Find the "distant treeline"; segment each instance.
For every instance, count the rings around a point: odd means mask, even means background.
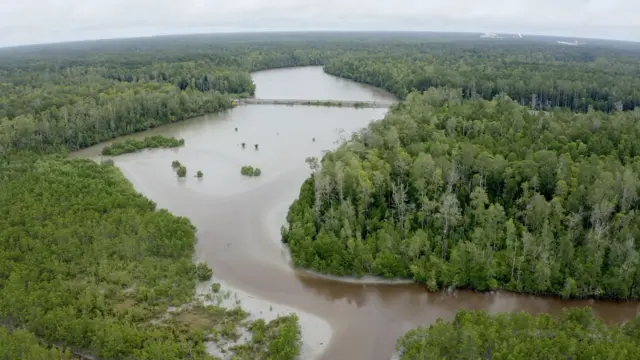
[[[547,109],[558,106],[586,112],[590,107],[601,111],[633,110],[640,100],[640,50],[636,47],[604,43],[589,47],[568,47],[559,45],[550,39],[493,41],[466,34],[357,33],[296,34],[284,33],[275,35],[241,34],[99,41],[0,49],[0,148],[50,150],[61,149],[77,150],[105,140],[187,118],[230,108],[232,96],[255,94],[255,88],[249,72],[272,68],[323,64],[328,73],[382,87],[403,98],[413,90],[423,91],[432,86],[462,88],[465,97],[493,98],[496,94],[505,93],[522,104],[535,109]]]
[[[402,99],[412,91],[424,91],[431,87],[461,88],[466,98],[480,97],[489,100],[502,93],[533,109],[547,110],[556,107],[564,107],[584,113],[590,108],[601,111],[632,110],[640,103],[640,59],[636,53],[612,53],[611,49],[591,48],[568,48],[557,45],[539,45],[525,48],[519,45],[486,47],[456,46],[452,44],[439,46],[411,46],[358,52],[330,59],[325,68],[327,73],[384,88]]]

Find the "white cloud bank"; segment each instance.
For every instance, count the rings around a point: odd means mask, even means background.
[[[527,33],[615,39],[640,41],[640,0],[381,0],[181,0],[0,0],[0,46],[105,38],[227,31],[298,30],[411,30]]]

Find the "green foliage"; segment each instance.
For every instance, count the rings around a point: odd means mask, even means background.
[[[25,53],[20,50],[0,50],[0,149],[29,149],[46,152],[62,149],[77,150],[120,136],[149,129],[165,124],[232,108],[234,98],[252,96],[256,90],[249,72],[256,70],[280,67],[321,64],[326,58],[326,49],[316,49],[312,46],[300,53],[299,43],[274,45],[238,43],[233,39],[203,43],[193,36],[190,40],[165,39],[160,42],[137,39],[134,44],[112,43],[107,42],[85,49],[83,44],[71,51],[66,44],[39,47]]]
[[[0,327],[0,359],[33,360],[40,360],[44,359],[51,360],[70,360],[74,358],[68,350],[64,350],[57,347],[51,347],[40,343],[34,335],[24,330],[17,330],[10,332],[7,329]]]
[[[196,275],[198,280],[201,281],[205,281],[210,280],[213,275],[213,271],[206,263],[202,262],[196,265]]]
[[[475,359],[488,358],[496,360],[523,359],[539,360],[556,359],[640,359],[640,338],[637,333],[627,331],[639,322],[639,317],[623,327],[614,326],[608,327],[594,315],[590,308],[566,310],[557,320],[546,314],[535,317],[525,312],[491,315],[484,311],[471,311],[459,310],[453,322],[445,322],[441,320],[428,328],[422,328],[411,330],[399,339],[397,347],[401,360]]]
[[[177,160],[173,160],[175,161],[172,161],[172,168],[176,169],[180,167],[181,167],[181,163]]]
[[[203,177],[203,172],[200,170],[198,170],[196,176],[196,177],[201,178]]]
[[[194,228],[187,219],[174,216],[164,210],[156,211],[154,203],[139,195],[125,179],[116,167],[99,165],[90,160],[68,160],[61,156],[39,157],[27,154],[3,156],[0,165],[0,240],[0,319],[7,319],[23,327],[44,341],[84,349],[102,358],[181,359],[191,354],[201,359],[206,359],[204,346],[190,338],[190,329],[178,330],[169,326],[158,326],[148,321],[164,313],[167,307],[190,302],[195,292],[196,267],[192,262],[195,240]]]
[[[247,344],[236,346],[233,349],[235,355],[234,359],[243,360],[292,360],[297,359],[300,353],[301,336],[298,324],[298,316],[292,313],[291,315],[279,317],[267,324],[261,319],[254,321],[249,327],[252,333],[252,340]]]
[[[217,293],[219,292],[221,288],[221,284],[216,282],[211,285],[211,289],[213,293]]]
[[[532,109],[550,109],[554,107],[566,107],[576,111],[586,112],[591,107],[600,111],[632,110],[640,104],[640,79],[638,75],[638,51],[618,51],[595,47],[567,48],[540,43],[518,44],[506,42],[499,44],[475,41],[469,41],[465,43],[411,44],[391,46],[385,49],[363,49],[345,56],[332,57],[324,66],[327,73],[384,88],[403,99],[412,91],[425,91],[431,87],[461,88],[464,98],[482,97],[488,101],[502,92]]]
[[[179,177],[186,177],[187,171],[186,167],[182,165],[180,165],[177,171],[178,178]]]
[[[223,35],[105,41],[98,44],[50,45],[0,51],[0,134],[0,148],[52,151],[63,148],[77,150],[120,136],[208,113],[217,112],[233,107],[233,99],[255,95],[255,86],[251,79],[250,71],[290,66],[323,65],[328,73],[382,87],[404,99],[411,91],[445,86],[461,88],[466,98],[477,96],[489,99],[502,92],[535,109],[562,106],[584,112],[591,106],[597,110],[634,109],[640,100],[640,78],[637,74],[639,48],[615,43],[569,48],[534,39],[489,43],[467,35],[422,34],[418,37],[405,34],[336,34],[254,35]]]
[[[431,89],[423,94],[413,93],[382,120],[373,123],[335,151],[326,154],[311,176],[303,185],[288,214],[289,229],[283,229],[283,241],[289,245],[295,265],[337,275],[375,275],[390,278],[412,278],[434,290],[451,287],[490,290],[500,288],[521,292],[579,297],[640,299],[640,250],[635,239],[640,237],[640,179],[639,111],[583,114],[557,109],[552,112],[533,112],[506,97],[497,97],[494,101],[463,100],[459,90]]]
[[[241,168],[241,174],[245,176],[253,177],[257,177],[261,175],[261,171],[259,168],[255,168],[251,166],[246,165]]]
[[[213,306],[190,305],[168,317],[166,308],[194,302],[196,279],[202,281],[211,279],[213,272],[205,263],[192,264],[196,230],[187,219],[173,216],[165,210],[155,211],[155,204],[138,194],[115,167],[99,165],[90,160],[70,160],[58,155],[45,157],[24,153],[3,156],[0,167],[0,243],[0,318],[5,326],[17,324],[25,328],[10,333],[0,326],[0,355],[13,359],[72,359],[71,355],[48,345],[63,344],[85,354],[111,359],[213,359],[206,352],[205,337],[217,334],[226,341],[235,341],[248,314],[240,309],[229,310]],[[273,321],[265,341],[250,348],[251,359],[293,359],[292,354],[299,354],[298,318],[284,317]],[[220,284],[213,284],[212,291],[220,290]]]
[[[154,136],[147,137],[143,140],[130,139],[123,141],[116,141],[109,146],[105,146],[102,150],[102,155],[114,156],[123,154],[136,152],[148,148],[172,148],[184,146],[184,139],[177,139],[173,137],[169,138],[161,135],[156,135]]]
[[[101,160],[100,164],[104,166],[114,166],[115,164],[113,160],[114,159],[103,159],[105,160]]]
[[[65,344],[108,359],[205,359],[204,334],[239,335],[236,326],[247,315],[241,311],[208,308],[205,315],[157,322],[167,307],[192,301],[197,271],[192,262],[194,231],[188,220],[174,217],[137,194],[109,160],[100,165],[88,161],[7,153],[27,149],[42,153],[81,149],[109,139],[232,107],[234,99],[253,95],[256,91],[249,72],[269,68],[326,64],[326,72],[386,88],[407,101],[396,107],[386,120],[372,126],[336,152],[328,154],[314,176],[306,181],[288,216],[291,228],[283,231],[283,240],[290,244],[296,264],[336,274],[374,274],[389,277],[410,276],[434,289],[450,286],[556,293],[565,296],[640,297],[637,210],[637,112],[607,117],[596,112],[578,116],[559,111],[543,114],[528,112],[509,101],[460,103],[458,94],[429,91],[425,98],[410,91],[446,86],[461,88],[462,97],[491,99],[502,91],[534,110],[563,106],[575,111],[633,109],[639,102],[638,49],[627,44],[590,42],[594,47],[565,48],[534,41],[477,42],[477,35],[447,34],[394,35],[376,34],[237,34],[87,42],[0,50],[0,304],[0,319],[27,329],[0,333],[0,344],[26,358],[69,358],[48,345]],[[239,347],[237,357],[252,359],[291,359],[298,355],[300,337],[295,317],[254,324],[252,344]],[[625,327],[624,334],[638,334],[637,321]],[[138,149],[139,143],[123,144],[115,152]],[[173,168],[187,170],[176,161]]]
[[[54,106],[40,110],[25,108],[12,108],[16,115],[7,119],[0,116],[0,148],[17,149],[30,149],[49,152],[62,148],[78,150],[115,137],[149,129],[160,125],[219,111],[229,108],[229,95],[213,92],[206,93],[188,89],[182,90],[172,85],[156,83],[122,83],[109,81],[102,90],[105,93],[95,93],[93,98],[83,96],[67,105]],[[53,92],[53,96],[66,97],[65,91],[52,84],[42,85],[53,89],[43,90]],[[87,84],[79,87],[71,86],[75,91],[91,92],[92,82],[86,80]],[[49,103],[66,102],[66,100],[54,98]],[[136,146],[129,144],[126,151],[132,151]],[[27,90],[12,89],[19,92]]]

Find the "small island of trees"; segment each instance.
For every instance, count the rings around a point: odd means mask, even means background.
[[[185,142],[184,139],[177,139],[174,137],[166,137],[159,135],[147,137],[143,140],[129,139],[122,141],[117,141],[108,146],[104,147],[102,150],[102,155],[109,156],[115,156],[127,153],[131,153],[140,151],[144,149],[159,148],[172,148],[184,146]]]
[[[187,173],[187,170],[185,166],[182,165],[181,164],[177,170],[177,173],[178,177],[182,177],[180,178],[186,177]]]
[[[243,166],[241,169],[241,174],[245,176],[252,177],[256,177],[261,176],[261,171],[260,169],[256,167],[256,168],[246,165],[248,166]]]

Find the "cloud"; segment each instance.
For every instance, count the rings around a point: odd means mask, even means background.
[[[419,30],[435,31],[512,32],[589,37],[611,38],[640,41],[640,1],[634,0],[439,0],[238,0],[231,1],[195,0],[0,0],[0,46],[117,37],[128,37],[184,33],[253,30]]]

